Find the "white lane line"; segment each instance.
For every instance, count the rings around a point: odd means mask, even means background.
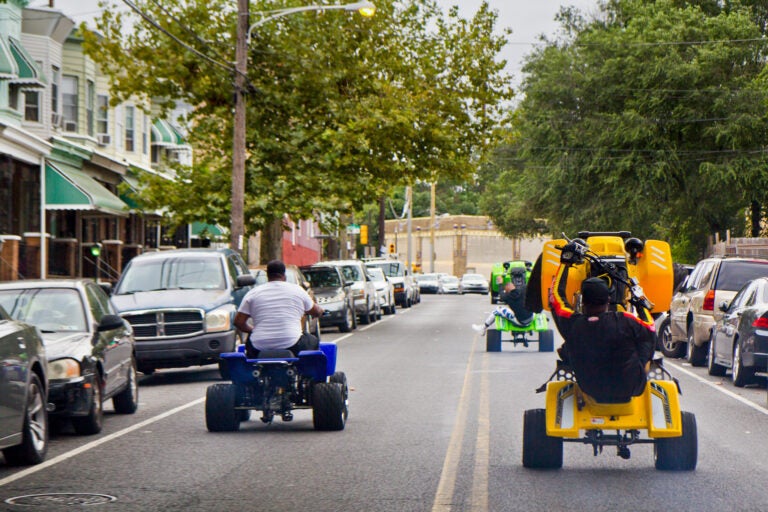
[[[475,335],[465,370],[465,377],[460,397],[455,421],[441,473],[440,479],[432,507],[432,512],[449,512],[451,508],[463,441],[464,433],[466,429],[472,382],[472,364],[479,335]]]
[[[725,388],[721,385],[699,376],[679,365],[672,363],[665,359],[664,364],[671,366],[677,370],[714,389],[742,403],[763,414],[768,415],[768,409],[753,402]]]
[[[30,467],[0,480],[0,487],[53,466],[108,442],[112,441],[127,434],[175,414],[189,408],[204,402],[206,397],[203,397],[175,408],[109,435],[81,446],[35,466]]]
[[[477,432],[475,452],[475,460],[471,500],[473,512],[488,512],[488,497],[490,453],[490,407],[489,390],[490,386],[489,379],[489,356],[487,352],[482,354],[482,362]]]

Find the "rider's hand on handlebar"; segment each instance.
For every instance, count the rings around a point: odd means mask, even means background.
[[[570,242],[562,248],[560,262],[568,264],[578,264],[583,262],[583,256],[586,251],[586,247],[575,242]]]

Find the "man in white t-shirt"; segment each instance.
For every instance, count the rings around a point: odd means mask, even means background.
[[[267,283],[256,287],[245,296],[239,308],[234,321],[237,328],[249,335],[249,341],[246,346],[246,354],[248,358],[256,358],[261,350],[288,349],[297,354],[302,350],[317,348],[317,338],[310,334],[302,335],[302,318],[306,313],[319,318],[323,313],[323,309],[313,301],[305,290],[296,284],[286,282],[285,265],[281,260],[272,260],[267,265]],[[252,319],[252,325],[247,320]]]

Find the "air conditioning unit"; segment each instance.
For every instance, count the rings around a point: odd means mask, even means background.
[[[99,145],[106,146],[111,144],[111,136],[108,134],[97,134],[97,140]]]
[[[64,130],[67,132],[76,132],[77,130],[77,123],[73,121],[65,121],[64,124]]]
[[[63,118],[62,114],[53,112],[51,116],[51,120],[52,126],[56,128],[60,128],[62,124],[63,120]]]

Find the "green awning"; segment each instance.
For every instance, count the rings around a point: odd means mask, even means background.
[[[11,37],[8,38],[10,51],[15,61],[18,71],[17,78],[12,79],[12,83],[25,85],[29,87],[45,87],[46,81],[34,58],[32,58],[23,46],[21,42]]]
[[[117,216],[128,216],[127,205],[102,185],[79,169],[60,163],[54,164],[46,162],[46,188],[45,193],[47,210],[89,210]]]
[[[162,119],[155,119],[151,128],[151,140],[152,144],[160,146],[185,146],[186,142],[180,131],[167,121]]]
[[[192,236],[196,237],[200,237],[201,234],[205,234],[208,238],[217,238],[223,236],[223,230],[216,225],[213,225],[201,222],[193,222],[191,225]]]
[[[4,38],[0,37],[0,79],[10,79],[18,77],[18,71],[15,60]]]

